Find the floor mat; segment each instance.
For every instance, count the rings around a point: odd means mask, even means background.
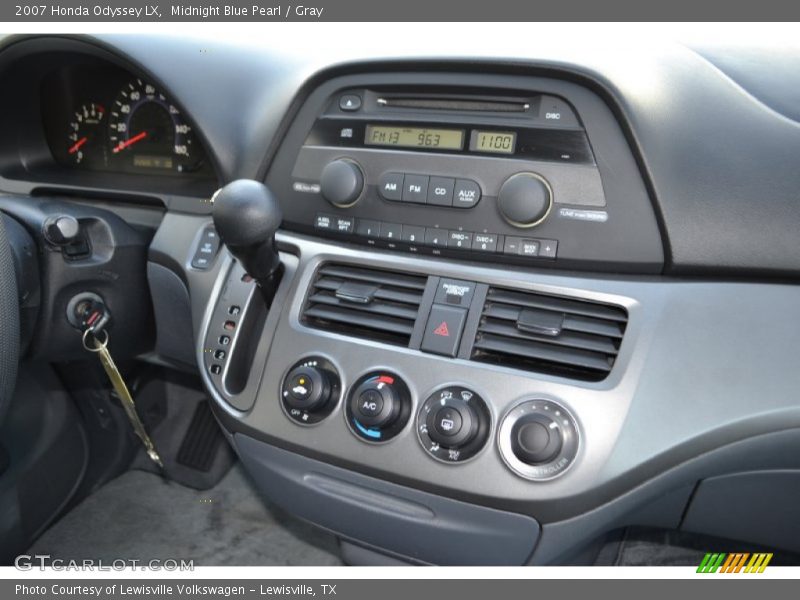
[[[102,559],[106,564],[116,559],[137,559],[143,561],[168,558],[194,560],[194,566],[303,565],[340,565],[337,541],[332,535],[297,520],[275,507],[265,504],[238,464],[215,487],[205,491],[197,491],[163,479],[158,475],[136,470],[128,471],[90,496],[47,531],[29,550],[28,554],[49,554],[52,559]]]
[[[607,545],[601,555],[614,555],[612,564],[623,566],[698,566],[707,552],[722,552],[726,553],[745,552],[751,553],[760,552],[773,552],[774,556],[769,564],[776,566],[795,566],[800,564],[800,556],[790,552],[760,547],[750,544],[679,531],[669,531],[637,527],[633,527],[626,530],[621,540]]]
[[[235,453],[226,441],[212,414],[205,392],[197,388],[194,380],[170,373],[147,382],[138,391],[136,397],[137,408],[147,424],[150,413],[158,413],[150,419],[157,424],[148,428],[156,449],[160,454],[169,477],[180,484],[199,490],[208,490],[219,483],[236,461]],[[159,469],[141,447],[130,468],[159,473]]]

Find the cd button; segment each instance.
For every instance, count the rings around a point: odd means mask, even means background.
[[[475,181],[463,179],[456,180],[453,199],[453,206],[457,208],[472,208],[477,204],[481,197],[481,190],[479,186]]]
[[[398,201],[402,200],[404,180],[404,175],[401,173],[385,173],[381,178],[379,182],[379,193],[384,199],[392,201]]]
[[[420,203],[424,204],[427,200],[429,180],[429,176],[405,174],[404,179],[404,184],[402,198],[404,202]]]
[[[453,200],[453,193],[456,181],[452,178],[438,177],[430,177],[430,181],[428,189],[427,203],[431,205],[444,206],[452,206]]]

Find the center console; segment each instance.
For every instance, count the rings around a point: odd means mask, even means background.
[[[523,564],[534,549],[543,523],[567,519],[604,501],[596,486],[624,420],[638,373],[631,349],[643,330],[640,301],[648,286],[625,280],[629,274],[656,274],[663,268],[663,249],[650,199],[623,132],[605,102],[591,90],[567,81],[537,77],[447,72],[395,72],[332,77],[303,98],[264,179],[280,206],[284,221],[276,237],[282,272],[268,311],[262,285],[225,252],[202,328],[198,356],[219,417],[246,466],[269,497],[297,514],[335,531],[350,543],[410,562],[457,564]]]

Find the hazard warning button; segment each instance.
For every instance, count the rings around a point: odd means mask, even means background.
[[[467,314],[466,309],[458,307],[434,304],[430,313],[425,330],[421,346],[422,351],[453,357],[457,355],[459,345]]]

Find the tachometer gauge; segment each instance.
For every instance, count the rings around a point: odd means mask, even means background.
[[[120,91],[110,111],[109,132],[111,159],[125,169],[181,172],[197,170],[202,162],[193,157],[192,149],[194,137],[191,128],[183,119],[178,109],[161,93],[153,86],[136,79]]]
[[[67,145],[67,156],[74,164],[97,166],[104,166],[106,161],[104,138],[100,125],[104,122],[105,110],[103,106],[97,103],[88,103],[82,105],[75,113],[68,126]]]

